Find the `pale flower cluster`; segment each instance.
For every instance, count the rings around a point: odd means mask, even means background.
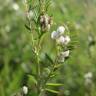
[[[52,17],[50,16],[47,15],[49,14],[42,14],[40,17],[40,23],[42,31],[49,31],[51,26],[53,22],[52,21]]]
[[[85,86],[90,86],[88,85],[92,84],[93,73],[91,72],[89,72],[84,75],[85,82]]]
[[[51,34],[51,38],[54,40],[56,40],[56,43],[62,46],[67,46],[65,45],[69,44],[70,40],[71,42],[70,36],[66,35],[64,35],[65,29],[65,27],[63,26],[61,26],[57,28],[57,30],[52,32]],[[60,56],[60,61],[63,62],[64,62],[65,58],[68,57],[69,57],[70,51],[71,50],[67,50],[63,52],[60,52],[59,56],[60,54],[59,58]]]
[[[65,28],[63,26],[59,26],[61,27],[58,27],[57,31],[53,31],[51,34],[51,38],[55,40],[57,40],[55,41],[59,44],[62,44],[67,45],[70,41],[70,37],[68,35],[64,36],[63,35],[65,31]]]

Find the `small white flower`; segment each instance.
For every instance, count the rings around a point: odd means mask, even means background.
[[[65,36],[63,36],[59,36],[61,37],[57,38],[57,43],[59,44],[63,44],[67,45],[70,41],[70,37],[68,36],[63,37]]]
[[[51,33],[51,38],[53,39],[57,39],[59,36],[58,32],[54,31]]]
[[[70,52],[68,49],[67,51],[63,52],[61,52],[61,56],[64,57],[64,58],[69,56]]]
[[[28,87],[27,86],[23,86],[22,90],[25,95],[28,93]]]
[[[59,55],[58,61],[60,62],[64,62],[66,57],[68,57],[70,52],[68,49],[67,51],[63,52],[62,51]]]
[[[14,10],[17,10],[15,11],[19,10],[19,7],[17,3],[13,3],[13,6],[12,6]]]
[[[64,26],[59,26],[61,27],[58,27],[57,31],[59,34],[63,34],[65,30]]]
[[[92,72],[89,72],[84,75],[85,79],[89,79],[87,78],[91,79],[93,76]]]
[[[70,52],[68,49],[67,51],[63,52],[62,51],[59,55],[59,60],[58,58],[59,62],[64,62],[66,57],[68,57]]]
[[[65,40],[64,36],[60,36],[57,40],[57,43],[60,44],[64,44]]]
[[[69,36],[65,36],[64,43],[66,46],[71,40]]]

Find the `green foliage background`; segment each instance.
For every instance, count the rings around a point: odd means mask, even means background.
[[[54,81],[59,81],[65,84],[64,85],[64,86],[57,89],[61,89],[60,94],[58,95],[49,94],[49,96],[85,96],[86,92],[86,90],[84,86],[84,74],[91,71],[93,74],[93,85],[94,85],[91,89],[91,93],[93,93],[89,96],[96,96],[96,45],[94,44],[91,46],[87,45],[90,43],[88,39],[88,37],[92,35],[93,40],[96,40],[96,0],[53,0],[52,3],[49,14],[53,15],[53,19],[55,23],[55,27],[52,27],[52,29],[50,33],[46,34],[46,38],[44,38],[43,52],[54,52],[54,42],[52,42],[50,38],[50,34],[56,27],[57,26],[64,24],[66,24],[73,35],[72,36],[72,40],[76,40],[76,45],[74,49],[71,53],[71,55],[68,61],[64,63],[63,67],[60,69],[60,73],[58,73],[58,75]],[[31,46],[31,38],[30,34],[24,26],[26,22],[25,17],[25,15],[24,0],[0,0],[0,96],[10,96],[14,93],[17,92],[21,89],[23,85],[28,85],[29,87],[29,91],[28,96],[35,96],[34,93],[34,86],[33,86],[31,81],[28,77],[28,74],[33,73],[35,73],[34,67],[35,67],[34,61],[31,59],[33,58]],[[12,6],[16,3],[19,7],[19,10],[15,10]],[[52,53],[51,55],[54,57]]]

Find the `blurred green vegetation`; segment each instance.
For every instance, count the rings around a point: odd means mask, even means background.
[[[76,34],[77,35],[72,35],[72,39],[76,40],[77,43],[74,49],[71,53],[69,60],[65,62],[63,66],[60,70],[60,72],[54,81],[59,81],[65,84],[60,89],[59,87],[60,93],[61,94],[55,95],[49,93],[48,92],[49,96],[96,96],[96,47],[95,43],[96,37],[96,0],[53,0],[52,3],[49,13],[51,15],[53,15],[53,19],[55,23],[55,27],[52,27],[52,29],[46,36],[43,43],[44,43],[42,51],[47,52],[54,52],[54,42],[51,41],[49,37],[51,32],[58,26],[63,24],[67,25],[67,26],[72,34]],[[34,86],[33,86],[31,81],[28,77],[28,74],[34,73],[35,71],[34,67],[35,67],[34,61],[32,60],[33,54],[32,56],[31,41],[31,36],[30,34],[24,26],[26,22],[25,17],[25,15],[24,0],[0,0],[0,96],[10,96],[14,93],[21,89],[23,85],[28,85],[29,89],[29,91],[28,96],[35,96],[34,93]],[[86,90],[85,85],[84,77],[87,72],[92,72],[93,74],[92,82],[92,86],[89,86],[90,91]],[[91,95],[85,95],[89,92],[91,93]],[[54,58],[54,54],[51,54]]]

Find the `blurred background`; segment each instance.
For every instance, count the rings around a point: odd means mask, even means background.
[[[67,26],[72,33],[76,33],[76,34],[73,39],[76,39],[78,43],[77,42],[76,48],[74,48],[70,57],[64,64],[64,65],[60,70],[59,74],[56,78],[56,80],[61,82],[65,84],[64,85],[63,87],[57,88],[60,90],[60,94],[56,95],[56,94],[47,93],[50,94],[47,96],[96,96],[96,43],[95,45],[96,37],[96,0],[53,0],[51,5],[50,14],[52,14],[56,25],[65,24],[67,24]],[[24,26],[26,22],[25,17],[25,9],[24,0],[0,0],[0,96],[10,96],[14,93],[21,89],[23,85],[25,85],[29,86],[29,92],[27,96],[35,96],[34,91],[34,86],[32,86],[32,83],[30,79],[28,79],[27,74],[32,72],[34,71],[34,67],[32,62],[31,43],[30,34]],[[49,47],[49,50],[46,44],[49,40],[45,40],[45,45],[43,50],[48,52],[53,51],[54,51],[54,46],[53,48]],[[50,47],[52,45],[49,41]],[[50,35],[46,35],[47,38]]]

